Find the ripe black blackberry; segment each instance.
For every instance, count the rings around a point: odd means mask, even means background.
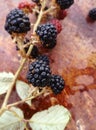
[[[36,61],[30,64],[29,69],[27,75],[27,79],[30,84],[31,82],[33,86],[36,87],[37,86],[38,87],[42,87],[49,86],[51,73],[50,71],[50,67],[47,65],[41,60],[36,60]]]
[[[37,57],[37,60],[40,60],[38,61],[42,60],[45,64],[49,65],[49,59],[47,55],[41,55]]]
[[[74,2],[74,0],[56,0],[56,2],[60,7],[62,9],[66,9],[70,7]]]
[[[92,20],[96,20],[96,8],[94,8],[90,10],[88,15],[90,19],[91,18]]]
[[[65,83],[62,77],[58,75],[52,75],[51,78],[50,85],[52,90],[55,94],[59,94],[64,88]]]
[[[9,34],[12,34],[12,32],[15,33],[27,33],[30,29],[30,23],[29,18],[25,15],[23,11],[19,9],[14,9],[11,11],[10,12],[7,16],[6,18],[5,29]]]
[[[52,48],[56,45],[56,41],[57,33],[56,27],[51,23],[46,23],[48,24],[43,24],[38,26],[36,32],[40,39],[44,47],[51,49]]]

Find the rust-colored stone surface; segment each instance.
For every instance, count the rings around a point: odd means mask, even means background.
[[[60,33],[58,37],[58,41],[57,45],[54,49],[49,52],[50,62],[51,60],[51,66],[53,73],[62,75],[65,80],[66,85],[65,89],[62,93],[57,96],[54,96],[58,99],[58,103],[63,105],[67,107],[70,111],[72,116],[71,120],[66,129],[67,130],[96,130],[96,42],[96,22],[92,23],[87,23],[86,19],[88,12],[91,8],[96,7],[96,0],[75,0],[75,4],[68,10],[68,14],[66,18],[62,21],[61,21],[63,28],[62,32]],[[15,73],[19,65],[19,58],[17,53],[15,50],[15,46],[12,42],[11,38],[10,37],[4,29],[4,23],[6,15],[9,11],[10,10],[17,6],[17,5],[21,0],[1,0],[0,3],[0,64],[0,71],[10,71],[14,73]],[[50,104],[47,98],[45,100],[41,98],[37,98],[39,99],[33,101],[38,110],[44,109],[47,103],[47,107],[48,107],[48,103]],[[20,77],[25,78],[23,77],[25,76],[22,77],[22,72]],[[15,96],[12,97],[16,97],[16,94]]]

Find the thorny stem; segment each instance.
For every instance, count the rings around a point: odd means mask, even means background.
[[[21,64],[18,69],[16,73],[15,74],[14,78],[11,84],[10,85],[9,90],[8,90],[3,103],[1,108],[0,113],[1,115],[3,113],[5,109],[9,98],[13,88],[18,77],[27,59],[27,57],[23,58],[22,59]],[[34,26],[33,30],[33,34],[35,34],[35,29],[36,31],[37,27],[39,24],[41,20],[43,15],[43,11],[45,7],[45,3],[47,3],[45,1],[47,0],[44,0],[42,3],[42,7],[39,14],[38,18],[35,25]],[[29,49],[26,55],[29,56],[32,50],[33,46],[34,45],[30,45]]]

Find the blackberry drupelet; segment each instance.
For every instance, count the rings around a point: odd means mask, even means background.
[[[56,2],[60,7],[62,9],[66,9],[70,7],[74,2],[74,0],[56,0]]]
[[[12,34],[12,32],[15,33],[27,33],[30,29],[30,23],[29,18],[25,15],[23,11],[19,9],[14,9],[11,11],[10,12],[7,16],[6,18],[5,29],[9,34]]]
[[[41,55],[37,57],[37,60],[40,60],[38,61],[42,60],[45,64],[49,65],[49,59],[47,55]]]
[[[48,24],[43,24],[38,26],[36,32],[36,33],[39,37],[42,43],[42,44],[45,48],[49,48],[49,49],[53,48],[56,44],[57,31],[55,26],[51,23],[46,23]]]
[[[30,84],[31,82],[33,86],[36,87],[42,87],[49,86],[51,73],[50,71],[50,67],[47,65],[41,60],[39,61],[40,60],[36,60],[36,61],[30,64],[29,69],[27,75],[27,79]]]
[[[92,20],[96,20],[96,8],[94,8],[90,10],[88,15],[90,19],[91,18]]]
[[[51,78],[50,85],[53,92],[53,93],[58,94],[63,90],[65,85],[64,81],[62,77],[58,75],[52,75]]]

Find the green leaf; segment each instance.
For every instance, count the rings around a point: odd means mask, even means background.
[[[26,83],[22,81],[18,80],[16,83],[16,90],[19,97],[23,100],[27,98],[29,94],[30,90],[30,86]],[[32,105],[31,102],[31,100],[25,102],[28,103],[26,104]]]
[[[0,95],[6,93],[10,85],[10,84],[12,81],[14,77],[14,75],[13,74],[9,72],[10,73],[5,72],[1,72],[0,75]]]
[[[43,110],[45,111],[38,112],[34,115],[33,116],[30,120],[29,123],[32,129],[35,130],[64,130],[64,129],[69,121],[71,116],[69,111],[64,107],[60,105],[55,105],[57,106],[53,106],[48,109],[49,110]]]
[[[16,108],[12,108],[12,111],[15,111],[16,114],[20,116],[18,118],[14,113],[9,111],[5,111],[0,117],[0,130],[24,130],[24,122],[22,122],[23,117],[23,113],[20,109]]]

